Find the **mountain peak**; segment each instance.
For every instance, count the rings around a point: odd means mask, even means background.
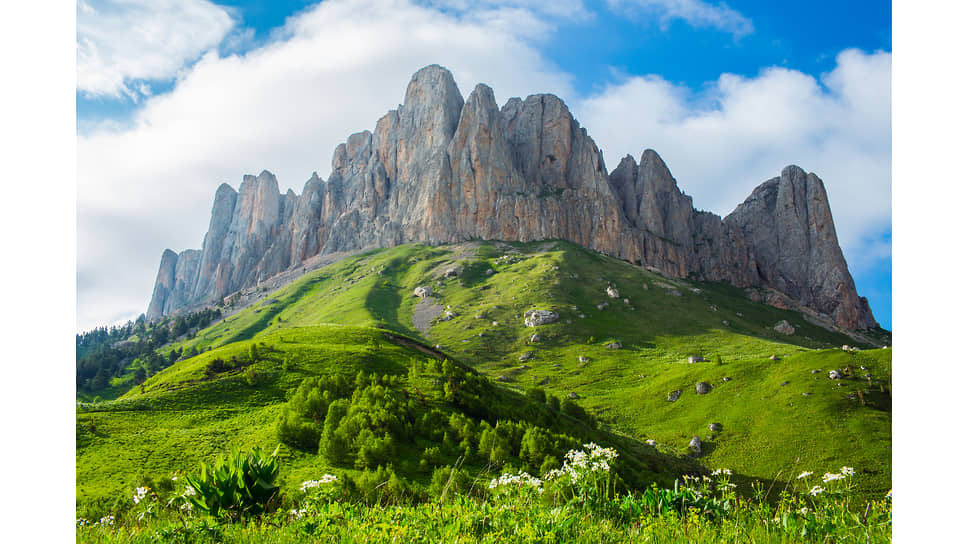
[[[876,326],[868,307],[859,299],[839,247],[822,181],[794,165],[783,169],[780,177],[765,182],[726,219],[693,209],[692,198],[681,191],[665,162],[653,148],[643,150],[639,163],[627,155],[611,174],[606,171],[600,150],[557,95],[543,94],[511,99],[498,111],[492,88],[478,83],[465,102],[450,71],[437,64],[418,69],[407,86],[404,103],[378,120],[374,129],[354,133],[333,152],[333,171],[325,184],[314,174],[300,195],[280,195],[275,176],[265,170],[257,177],[245,176],[237,196],[230,188],[219,187],[200,259],[182,262],[185,278],[197,264],[191,303],[206,304],[321,255],[417,242],[450,243],[473,239],[524,241],[561,239],[679,277],[730,283],[736,287],[770,287],[852,329]],[[172,311],[172,301],[188,304],[182,294],[171,298],[171,265],[160,271],[151,313]]]

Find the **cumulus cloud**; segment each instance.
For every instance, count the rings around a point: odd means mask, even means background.
[[[211,51],[179,75],[172,92],[146,99],[129,126],[95,129],[78,136],[77,242],[78,246],[78,328],[89,328],[121,315],[135,317],[146,309],[162,249],[200,248],[216,187],[224,181],[238,188],[242,175],[268,169],[277,175],[282,189],[291,188],[298,192],[314,170],[327,177],[334,148],[353,132],[374,128],[377,119],[402,101],[411,74],[427,64],[438,63],[451,69],[464,96],[480,81],[492,85],[499,101],[536,92],[553,92],[568,100],[573,97],[569,78],[548,65],[529,41],[536,29],[525,22],[499,17],[462,17],[396,0],[331,0],[289,20],[273,42],[244,54],[221,57]]]
[[[714,5],[698,0],[607,0],[607,5],[613,10],[620,11],[634,18],[645,17],[657,17],[662,25],[667,25],[672,19],[681,19],[691,26],[701,28],[711,28],[730,33],[737,38],[750,34],[754,29],[752,21],[723,3]]]
[[[139,80],[168,79],[204,52],[218,45],[234,26],[233,19],[225,9],[205,0],[79,0],[77,7],[77,89],[88,96],[127,97],[136,101],[149,94],[150,90]]]
[[[751,78],[725,74],[699,94],[656,77],[630,77],[576,104],[575,111],[604,152],[608,166],[614,167],[623,155],[630,154],[638,160],[643,148],[652,147],[664,158],[683,190],[694,197],[695,206],[726,215],[761,182],[778,175],[784,166],[794,163],[824,179],[839,236],[851,266],[890,255],[890,241],[882,239],[891,224],[891,53],[845,50],[838,55],[835,69],[818,79],[791,69],[770,68]]]

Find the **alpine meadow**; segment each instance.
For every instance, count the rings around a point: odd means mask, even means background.
[[[460,89],[477,74],[456,60],[454,65],[428,64],[395,85],[404,100],[337,144],[327,176],[313,170],[299,193],[274,173],[237,174],[240,184],[196,180],[214,199],[200,248],[150,249],[161,256],[144,314],[76,333],[76,540],[90,543],[503,542],[892,542],[892,334],[880,294],[866,296],[874,264],[855,282],[859,218],[868,202],[840,202],[839,169],[811,171],[812,151],[778,162],[759,146],[740,152],[772,164],[759,183],[746,186],[729,214],[699,208],[673,175],[679,163],[662,159],[674,113],[652,126],[657,139],[614,162],[577,115],[595,117],[622,93],[600,90],[593,104],[573,79],[562,92],[503,98],[502,80]],[[682,32],[725,37],[722,55],[754,44],[770,27],[723,4],[650,2],[564,3],[555,8],[497,1],[480,4],[334,0],[297,8],[184,0],[193,10],[158,55],[182,55],[181,72],[125,73],[118,88],[97,87],[94,64],[79,64],[78,114],[114,93],[143,111],[131,131],[153,131],[152,111],[165,111],[199,127],[210,111],[180,102],[209,69],[231,83],[233,70],[274,57],[256,73],[286,81],[281,54],[316,49],[318,23],[348,43],[344,69],[372,53],[366,39],[394,40],[397,17],[415,45],[453,28],[454,52],[430,61],[450,63],[493,32],[509,52],[558,44],[559,31],[614,24],[617,41],[632,39],[612,18],[634,13],[671,46]],[[670,96],[643,105],[678,112],[695,135],[730,116],[729,92],[758,78],[789,76],[778,67],[744,79],[721,77],[717,93],[685,95],[693,76],[680,70],[678,91],[642,78]],[[93,49],[107,4],[80,2],[78,55],[123,55],[123,49]],[[305,80],[293,79],[292,109],[306,88],[319,88],[321,110],[354,112],[352,103],[331,103],[307,59]],[[300,122],[280,118],[281,134],[253,125],[268,150],[298,145]],[[803,107],[827,107],[844,71],[824,74],[821,100],[806,92]],[[217,49],[176,51],[188,30]],[[133,179],[150,170],[136,148],[127,146]],[[225,100],[244,104],[248,90],[214,86]],[[501,34],[511,20],[534,30],[534,37]],[[155,150],[161,157],[191,152],[187,141]],[[245,152],[231,136],[224,145],[246,165]],[[591,46],[575,29],[575,46],[605,50],[612,41]],[[246,32],[236,27],[257,14],[268,19]],[[852,121],[829,112],[816,115],[817,123]],[[545,50],[507,61],[538,64]],[[841,217],[848,217],[850,250],[840,234]],[[694,161],[714,161],[723,154],[704,156],[697,141]],[[144,238],[150,245],[166,237],[163,227]],[[737,130],[735,150],[748,143]]]

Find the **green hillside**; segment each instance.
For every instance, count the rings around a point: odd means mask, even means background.
[[[354,256],[310,273],[277,292],[250,291],[260,300],[228,316],[161,349],[162,356],[202,352],[158,372],[114,401],[82,405],[78,412],[78,507],[121,496],[145,478],[167,478],[172,471],[189,470],[233,445],[271,450],[280,442],[279,418],[323,432],[324,423],[308,416],[298,388],[309,378],[341,375],[349,385],[384,387],[410,420],[411,441],[396,439],[386,453],[369,457],[366,452],[333,464],[323,452],[311,451],[311,439],[282,448],[284,490],[329,469],[359,472],[376,468],[369,461],[383,460],[416,487],[431,488],[435,467],[453,466],[461,458],[469,475],[508,463],[540,473],[544,454],[558,457],[584,439],[621,447],[623,481],[637,487],[704,467],[731,467],[740,482],[756,477],[778,488],[800,472],[854,466],[862,492],[881,495],[891,487],[891,350],[870,345],[859,351],[844,351],[839,346],[858,342],[807,322],[801,314],[750,302],[741,290],[723,285],[671,279],[561,241],[524,244],[478,242],[436,247],[411,245]],[[521,429],[506,428],[507,453],[493,456],[493,443],[482,451],[481,435],[502,420],[521,420]],[[556,311],[558,321],[534,327],[525,326],[524,314],[531,309]],[[467,379],[480,402],[462,401],[444,383]],[[313,382],[318,394],[352,404],[357,394]],[[526,425],[543,438],[540,447],[520,450]],[[693,459],[687,445],[694,435],[702,440],[701,452]],[[789,337],[773,329],[783,319],[796,329]],[[431,287],[432,297],[414,297],[414,288]],[[448,368],[428,346],[434,346],[453,363]],[[708,394],[696,394],[699,381],[712,387]],[[845,379],[828,380],[828,371],[837,369]],[[689,356],[703,356],[708,362],[687,363]],[[615,299],[605,293],[608,286],[619,292]],[[427,404],[415,401],[419,389]],[[423,346],[400,338],[421,339]],[[466,422],[472,429],[460,436]]]

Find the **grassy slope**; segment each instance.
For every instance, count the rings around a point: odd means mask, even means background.
[[[293,328],[329,323],[380,327],[418,336],[411,319],[417,299],[410,294],[419,285],[433,286],[438,304],[449,305],[458,317],[433,324],[425,339],[493,377],[506,376],[512,388],[524,388],[546,381],[545,389],[563,396],[576,392],[579,403],[595,412],[615,430],[640,440],[656,439],[662,452],[682,454],[690,437],[698,434],[707,444],[701,461],[709,467],[727,466],[747,476],[785,479],[793,472],[833,470],[846,463],[868,476],[858,480],[871,492],[890,488],[890,398],[876,385],[854,380],[842,388],[825,378],[826,372],[852,362],[855,369],[866,365],[876,381],[891,382],[891,350],[869,350],[851,354],[833,348],[851,340],[805,322],[800,314],[752,303],[739,290],[723,285],[671,280],[564,242],[524,244],[488,243],[438,247],[411,245],[354,256],[314,272],[176,346],[231,349],[233,341],[254,340],[276,345]],[[533,329],[524,326],[522,314],[530,308],[553,309],[562,315],[559,322]],[[191,373],[202,362],[183,361],[149,381],[145,390]],[[241,409],[211,424],[211,436],[230,435],[245,426]],[[272,430],[247,429],[249,443],[270,446]],[[771,329],[782,318],[797,327],[794,336],[782,336]],[[713,363],[686,364],[686,357],[696,354],[723,359],[722,367]],[[606,297],[605,286],[611,282],[631,304]],[[860,387],[867,392],[868,406],[844,396]],[[696,381],[708,381],[715,389],[702,397],[693,392]],[[457,261],[464,270],[458,278],[443,278],[443,271]],[[666,394],[675,388],[684,392],[677,402],[666,402]],[[331,350],[353,350],[353,343],[332,342]],[[214,451],[225,444],[212,437],[203,447]],[[713,421],[723,424],[722,433],[711,433],[706,426]],[[517,356],[533,351],[525,370]],[[623,343],[622,350],[604,347],[611,340]],[[528,338],[537,331],[543,339],[533,345]],[[600,311],[595,305],[608,301],[610,306]],[[578,362],[579,355],[591,359],[584,366]],[[201,410],[219,410],[217,403]],[[682,297],[666,294],[674,288]]]
[[[320,325],[285,329],[253,340],[236,342],[179,363],[149,379],[142,389],[134,389],[116,401],[89,406],[77,416],[77,500],[79,508],[126,496],[137,485],[162,483],[172,473],[195,469],[200,461],[210,461],[233,446],[246,449],[255,445],[271,451],[279,442],[274,427],[289,392],[308,376],[341,374],[351,382],[358,371],[401,376],[407,389],[430,392],[439,376],[427,371],[415,377],[407,374],[414,359],[427,360],[427,355],[391,341],[380,330],[338,325]],[[576,444],[589,439],[617,446],[630,461],[630,469],[652,473],[646,480],[671,482],[680,470],[697,471],[697,465],[588,428],[564,416],[559,416],[573,428]],[[282,446],[281,486],[293,496],[300,483],[328,472],[338,473],[345,469],[328,465],[320,456]],[[492,385],[489,422],[498,420],[519,409],[539,407],[515,391]],[[419,451],[434,444],[419,441],[400,450],[393,464],[401,475],[427,484],[433,470],[419,467]],[[259,360],[242,371],[229,371],[213,377],[204,375],[207,364],[215,358],[244,360],[253,344],[260,346]],[[452,406],[427,396],[426,409],[442,407],[447,414],[459,411]],[[478,460],[466,460],[463,466],[473,473],[492,471]],[[259,370],[266,378],[260,383],[251,383],[245,378],[249,369]],[[455,459],[447,459],[442,465],[451,465]]]

